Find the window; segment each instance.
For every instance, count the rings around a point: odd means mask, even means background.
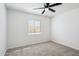
[[[28,30],[29,34],[40,34],[40,21],[34,20],[29,20],[28,25]]]

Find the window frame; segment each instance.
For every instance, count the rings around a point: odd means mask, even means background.
[[[41,32],[41,21],[38,20],[28,20],[28,34],[31,35],[36,34],[40,34]],[[34,29],[36,28],[35,23],[36,22],[40,22],[39,23],[39,32],[31,32],[30,30],[30,26],[29,25],[31,21],[33,21],[34,23]],[[34,31],[35,31],[36,30],[34,30]],[[35,21],[35,22],[34,22],[34,21]]]

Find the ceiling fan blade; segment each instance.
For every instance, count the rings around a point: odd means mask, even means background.
[[[55,3],[49,6],[50,7],[57,6],[63,4],[61,3]]]
[[[50,8],[49,9],[50,11],[54,12],[56,11]]]
[[[45,11],[45,8],[42,13],[43,15]]]
[[[40,7],[42,8],[34,8],[34,10],[41,9],[45,9],[45,7]]]

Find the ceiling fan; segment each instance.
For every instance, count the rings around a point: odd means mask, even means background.
[[[44,9],[41,14],[44,14],[46,8],[47,9],[50,11],[55,12],[57,11],[53,9],[50,7],[54,7],[62,4],[63,3],[53,3],[55,4],[47,3],[42,4],[45,6],[40,8],[35,8],[35,10],[38,9]]]

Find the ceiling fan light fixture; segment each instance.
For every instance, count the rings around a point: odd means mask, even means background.
[[[47,11],[48,11],[48,8],[44,9]]]

